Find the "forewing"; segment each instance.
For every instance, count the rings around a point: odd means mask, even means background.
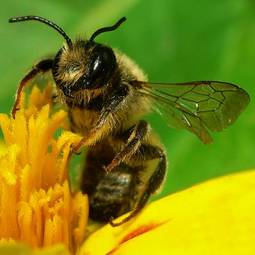
[[[171,126],[178,128],[184,128],[195,134],[205,143],[210,143],[212,140],[208,131],[221,131],[235,121],[241,112],[245,109],[249,102],[249,95],[244,90],[233,84],[216,81],[200,81],[196,82],[169,84],[148,83],[142,82],[135,82],[139,92],[144,96],[150,97],[154,102],[154,107],[164,115]]]

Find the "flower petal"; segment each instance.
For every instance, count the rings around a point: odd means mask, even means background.
[[[180,255],[195,254],[249,254],[253,255],[255,250],[255,219],[254,215],[255,207],[255,170],[214,179],[201,184],[169,196],[150,204],[135,218],[127,223],[115,228],[107,225],[90,236],[83,246],[79,254],[82,255],[109,254],[120,255],[130,254],[134,255],[139,254],[176,254]]]
[[[0,254],[3,255],[70,255],[70,254],[67,249],[64,245],[57,245],[42,249],[38,250],[33,250],[27,246],[26,246],[23,244],[17,243],[11,240],[6,240],[8,241],[2,240],[0,240]]]
[[[5,152],[0,152],[0,238],[16,240],[22,242],[34,248],[50,246],[61,243],[65,245],[74,255],[85,237],[85,231],[88,215],[88,197],[79,192],[75,193],[71,191],[67,175],[68,166],[70,158],[70,146],[80,140],[81,136],[66,131],[62,131],[60,137],[55,137],[55,133],[62,128],[66,121],[66,113],[62,110],[52,111],[51,104],[51,92],[52,88],[48,87],[41,92],[37,87],[33,87],[27,105],[22,94],[21,103],[14,119],[8,115],[0,114],[0,126],[2,129],[6,146]]]

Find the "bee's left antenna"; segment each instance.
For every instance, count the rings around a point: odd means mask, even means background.
[[[14,17],[9,19],[9,21],[10,23],[21,22],[33,20],[41,22],[51,27],[57,31],[63,36],[67,43],[69,48],[72,48],[73,45],[71,40],[64,31],[64,30],[57,25],[51,21],[39,16],[30,15],[28,16]]]

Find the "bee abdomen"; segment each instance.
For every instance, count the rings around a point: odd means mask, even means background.
[[[97,184],[94,184],[94,190],[89,194],[90,204],[90,217],[95,220],[100,221],[109,221],[110,218],[115,218],[123,214],[131,209],[134,201],[134,197],[136,192],[134,189],[137,185],[138,180],[137,175],[131,174],[130,171],[134,171],[134,169],[130,170],[128,166],[124,167],[121,164],[118,168],[109,173],[105,173],[101,178]]]

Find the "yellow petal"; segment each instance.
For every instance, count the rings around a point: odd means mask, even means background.
[[[199,254],[229,254],[233,255],[238,254],[255,254],[255,219],[254,215],[255,207],[255,170],[219,178],[209,181],[172,195],[152,203],[145,208],[136,218],[127,223],[115,228],[107,225],[90,236],[88,240],[84,243],[80,251],[79,255],[111,254],[118,255],[133,254],[131,255],[150,254],[172,254],[176,255]]]
[[[15,241],[10,241],[0,240],[0,254],[3,255],[70,255],[70,254],[64,245],[57,245],[50,247],[38,250],[34,250],[23,244],[13,242]]]
[[[27,103],[23,94],[20,107],[14,120],[11,116],[0,114],[0,125],[4,137],[6,149],[0,154],[0,239],[9,240],[9,239],[24,243],[35,249],[56,245],[61,243],[67,247],[72,254],[75,254],[81,243],[85,237],[85,231],[88,215],[88,200],[87,196],[80,193],[71,192],[67,176],[68,166],[70,158],[70,146],[75,142],[79,141],[81,137],[70,132],[61,132],[61,137],[55,136],[55,133],[62,128],[66,121],[66,113],[62,110],[52,111],[51,104],[51,92],[52,88],[48,87],[41,92],[37,87],[33,87]],[[0,252],[0,254],[10,254]]]

